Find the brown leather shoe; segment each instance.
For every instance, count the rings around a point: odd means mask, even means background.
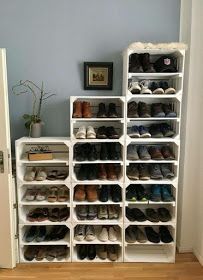
[[[107,167],[107,176],[108,180],[117,180],[117,176],[115,168],[116,167],[112,164],[108,164]]]
[[[86,196],[85,191],[85,187],[82,185],[77,186],[75,187],[74,200],[79,201],[84,201]]]
[[[92,116],[92,114],[90,104],[89,102],[85,102],[85,100],[82,104],[82,114],[84,118],[91,118]]]
[[[170,147],[168,146],[163,146],[161,149],[162,154],[164,158],[170,160],[174,160],[175,158],[175,157]]]
[[[152,159],[155,160],[163,160],[164,158],[160,150],[157,146],[152,146],[149,148],[149,152],[150,154]]]
[[[98,178],[101,180],[106,180],[107,179],[107,175],[106,171],[105,166],[104,164],[99,164],[98,167]]]
[[[86,187],[86,191],[87,201],[89,202],[93,202],[97,200],[98,199],[97,192],[97,186],[93,185],[88,186]]]
[[[80,101],[75,101],[73,104],[73,118],[82,118],[82,102]]]

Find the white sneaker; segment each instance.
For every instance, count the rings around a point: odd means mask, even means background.
[[[88,126],[87,129],[87,139],[95,139],[96,137],[96,133],[93,127],[92,126]]]
[[[93,226],[91,225],[87,225],[86,228],[86,235],[85,239],[88,241],[92,241],[95,240],[96,236],[95,234],[95,230]]]
[[[102,227],[102,229],[98,237],[99,240],[103,242],[109,241],[108,240],[108,231],[106,227]]]
[[[132,94],[140,94],[141,88],[138,82],[136,81],[137,82],[133,81],[132,81],[130,85],[129,90]]]
[[[117,241],[118,239],[117,232],[112,225],[109,229],[109,240],[113,242]]]
[[[141,92],[139,93],[144,94],[152,94],[152,92],[149,88],[149,81],[145,80],[144,79],[141,83],[140,81],[141,88]]]
[[[77,225],[75,228],[75,232],[74,236],[77,241],[83,241],[85,237],[85,225]]]
[[[86,139],[86,130],[85,126],[81,126],[81,128],[80,126],[76,134],[76,139]]]

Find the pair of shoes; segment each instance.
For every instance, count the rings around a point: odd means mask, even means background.
[[[90,105],[90,103],[88,102],[75,101],[73,104],[73,118],[90,118],[92,117],[92,113]]]
[[[94,226],[90,225],[77,225],[74,230],[74,237],[77,241],[81,241],[85,240],[88,241],[92,241],[96,239],[96,236]]]
[[[132,80],[129,84],[129,88],[128,88],[131,93],[134,94],[152,94],[152,92],[149,87],[149,81],[145,80],[138,82],[139,81],[134,81]]]
[[[147,238],[145,232],[138,227],[133,225],[131,225],[127,227],[125,231],[125,241],[129,243],[135,243],[136,241],[140,243],[144,243],[147,242]]]
[[[99,110],[97,114],[97,117],[100,118],[118,118],[118,114],[116,108],[116,104],[114,103],[110,103],[108,108],[108,112],[107,113],[106,106],[104,103],[100,103],[99,106]]]
[[[145,227],[145,231],[148,241],[152,242],[153,243],[159,243],[160,241],[164,243],[171,243],[173,240],[173,238],[170,232],[166,226],[160,226],[159,228],[159,232],[155,231],[152,227]]]
[[[98,153],[96,149],[96,145],[87,143],[85,144],[79,144],[74,146],[74,157],[76,160],[77,161],[87,161],[85,160],[92,161],[96,161],[98,158]]]
[[[92,126],[88,126],[86,130],[86,127],[84,126],[80,126],[78,129],[76,134],[75,135],[76,139],[96,139],[96,133],[93,127]]]
[[[56,187],[58,186],[53,186],[49,188],[48,187],[46,192],[47,196],[47,201],[50,202],[56,202],[56,201],[60,202],[64,202],[68,200],[69,198],[69,192],[66,186]]]
[[[148,128],[144,126],[140,125],[142,126],[137,126],[135,125],[131,127],[128,130],[128,135],[132,138],[150,138],[151,136],[151,135]]]
[[[81,164],[78,170],[76,170],[76,176],[77,180],[83,181],[86,180],[96,180],[98,177],[98,165],[96,164],[90,164],[92,165],[86,164]]]
[[[89,202],[93,202],[97,200],[98,200],[97,190],[97,186],[93,185],[83,186],[85,185],[78,185],[75,187],[74,196],[74,200],[77,201],[83,201],[87,200]]]
[[[140,73],[144,72],[148,73],[152,73],[156,72],[154,68],[152,63],[150,61],[150,57],[149,53],[144,53],[140,54],[136,53],[134,53],[130,55],[129,60],[129,72],[134,73]]]
[[[118,219],[119,217],[119,215],[120,209],[118,205],[99,205],[98,208],[98,219]]]
[[[156,202],[161,202],[159,201],[168,202],[174,201],[174,198],[171,190],[171,186],[169,185],[152,185],[151,188],[150,200]]]
[[[26,171],[24,176],[24,180],[27,181],[35,181],[33,180],[39,181],[50,180],[54,181],[55,180],[64,180],[66,179],[68,175],[67,170],[52,170],[47,172],[45,168],[38,168],[40,169],[32,168],[28,168],[30,167],[26,168]]]
[[[167,208],[161,207],[163,208],[158,208],[157,211],[155,209],[151,208],[149,208],[145,209],[145,213],[138,208],[132,208],[126,207],[126,216],[129,220],[135,222],[133,221],[143,222],[147,220],[154,223],[158,223],[159,221],[163,222],[167,222],[171,220],[171,215]]]
[[[97,135],[96,133],[97,139],[108,139],[106,138],[113,139],[117,139],[119,138],[119,134],[118,134],[113,126],[108,127],[102,126],[98,128],[97,131]]]
[[[116,229],[115,230],[114,226],[102,226],[101,230],[98,236],[98,239],[103,242],[107,242],[108,240],[112,242],[114,242],[118,240],[118,233]]]
[[[176,111],[175,113],[172,109],[172,104],[165,104],[159,103],[155,103],[151,105],[151,113],[152,117],[161,117],[161,118],[165,117],[169,118],[173,117],[177,117]]]
[[[97,206],[93,205],[77,205],[76,208],[76,215],[79,220],[92,220],[96,218],[97,218],[97,214],[98,210],[97,211]]]
[[[175,94],[176,92],[175,88],[169,86],[169,85],[167,81],[163,81],[157,82],[153,81],[150,86],[150,88],[152,92],[152,94]]]
[[[93,244],[89,245],[78,245],[77,248],[77,255],[80,260],[83,260],[87,258],[90,260],[94,260],[96,256],[96,245],[92,245]]]
[[[161,123],[159,124],[152,124],[149,129],[150,133],[153,138],[158,138],[169,137],[173,137],[175,133],[169,124],[165,123]]]
[[[121,157],[121,146],[116,143],[101,143],[100,156],[100,160],[119,160]]]
[[[132,208],[126,207],[126,216],[128,220],[133,222],[135,221],[139,222],[143,222],[146,221],[146,217],[144,213],[138,208]]]
[[[106,185],[103,185],[100,190],[99,196],[99,200],[102,202],[107,202],[109,199],[111,195],[111,200],[114,202],[118,202],[122,201],[122,196],[121,189],[119,185],[114,185],[110,186]]]
[[[77,205],[76,208],[76,213],[77,217],[79,220],[83,220],[87,219],[88,220],[92,220],[96,218],[101,219],[118,219],[119,217],[119,210],[120,210],[119,206],[115,205],[101,205],[97,206],[93,205]]]
[[[148,195],[143,186],[138,184],[136,185],[131,184],[131,185],[128,186],[126,190],[126,200],[129,201],[147,201],[149,196]]]
[[[150,82],[150,80],[134,81],[132,80],[129,84],[129,91],[133,94],[175,94],[176,92],[175,87],[174,89],[171,85],[170,87],[167,81],[154,82],[156,81]]]
[[[32,201],[36,200],[37,201],[41,201],[46,200],[47,196],[47,190],[46,188],[42,188],[28,187],[23,197],[26,201]]]
[[[118,258],[119,254],[119,250],[117,245],[97,245],[96,249],[97,255],[100,259],[104,260],[108,258],[111,261],[116,261]]]
[[[49,260],[47,261],[52,261],[55,259],[57,259],[59,261],[66,259],[68,256],[68,254],[69,250],[67,246],[63,245],[59,245],[43,246],[36,246],[30,245],[26,247],[25,246],[24,255],[25,260],[30,261],[34,261],[32,260],[36,259],[36,261],[41,261],[44,259]]]
[[[50,209],[46,208],[36,208],[29,211],[26,216],[27,216],[27,220],[31,222],[40,222],[48,220],[54,222],[64,221],[68,219],[70,213],[69,212],[69,208],[65,207],[61,208],[54,208]]]
[[[45,237],[45,240],[48,241],[56,241],[64,239],[69,231],[69,229],[64,225],[56,225],[58,226],[54,226],[49,230],[51,231],[48,231]]]
[[[148,150],[149,150],[149,153],[151,157],[151,159],[156,160],[161,160],[165,159],[170,160],[174,160],[175,158],[175,157],[170,146],[166,145],[160,148],[157,146],[150,146]]]
[[[174,177],[174,173],[173,173],[169,164],[152,164],[150,167],[150,177],[151,179],[155,179],[156,180],[165,178],[168,179],[172,179]]]

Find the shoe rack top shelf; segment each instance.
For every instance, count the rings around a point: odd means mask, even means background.
[[[147,72],[139,73],[130,73],[129,71],[128,76],[128,78],[137,77],[144,78],[142,77],[147,78],[156,78],[154,77],[159,78],[166,78],[177,77],[181,77],[183,76],[182,72],[166,73],[158,73],[160,72],[152,73],[145,73]]]

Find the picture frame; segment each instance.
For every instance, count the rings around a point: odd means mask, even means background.
[[[113,86],[113,62],[84,62],[84,89],[87,90],[112,90]]]

